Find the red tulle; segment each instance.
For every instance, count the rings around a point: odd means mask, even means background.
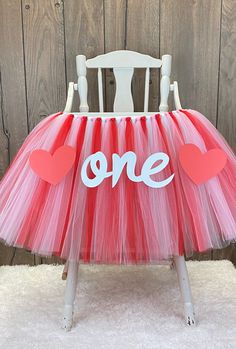
[[[210,122],[199,112],[187,108],[177,111],[154,114],[150,116],[122,117],[99,117],[79,116],[75,114],[59,113],[48,116],[33,129],[18,152],[0,184],[0,239],[8,245],[29,248],[32,252],[45,256],[57,255],[65,259],[96,263],[151,263],[177,255],[191,256],[195,252],[199,252],[214,248],[221,248],[236,240],[236,159],[234,153],[225,140]],[[112,154],[122,155],[132,150],[137,156],[135,175],[139,176],[146,158],[155,153],[163,152],[169,156],[169,164],[162,171],[151,176],[153,181],[161,181],[174,174],[173,180],[163,188],[153,188],[142,182],[134,182],[128,178],[125,166],[116,185],[112,187],[112,175],[104,179],[101,184],[95,187],[86,187],[81,178],[81,169],[86,158],[99,151],[105,155],[108,167],[107,172],[113,171]],[[179,148],[186,143],[193,143],[203,152],[216,148],[222,149],[227,155],[227,164],[219,174],[203,184],[197,185],[190,179],[181,166],[178,157]],[[39,178],[37,174],[30,168],[29,155],[36,149],[44,149],[51,153],[64,144],[70,145],[76,149],[76,157],[73,167],[58,185],[52,185]],[[90,179],[94,178],[94,172],[88,167],[87,175]]]

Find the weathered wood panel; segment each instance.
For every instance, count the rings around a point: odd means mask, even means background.
[[[105,0],[104,3],[105,38],[105,46],[104,51],[108,52],[116,50],[125,50],[126,28],[126,15],[127,13],[126,0],[119,0],[115,1],[111,0]],[[106,69],[105,74],[105,101],[104,105],[106,111],[113,111],[113,106],[116,88],[114,75],[111,69]]]
[[[236,91],[236,1],[228,0],[223,0],[222,13],[222,19],[221,42],[220,65],[219,95],[218,104],[218,119],[217,126],[219,130],[225,137],[236,152],[236,97],[235,99]]]
[[[4,104],[3,93],[2,74],[2,70],[0,70],[0,150],[1,148],[0,155],[0,178],[2,178],[9,164],[10,160],[9,148],[10,146],[10,138],[7,130],[5,125],[4,112]]]
[[[172,55],[172,79],[178,80],[179,84],[181,98],[183,107],[195,109],[201,112],[205,115],[216,125],[218,81],[219,59],[220,29],[221,13],[221,0],[177,0],[161,0],[160,37],[160,55],[168,53]]]
[[[66,96],[65,64],[64,59],[64,33],[63,10],[63,1],[31,0],[22,0],[23,22],[26,75],[26,82],[28,109],[29,125],[30,130],[44,117],[52,113],[62,110],[65,106]]]
[[[82,54],[89,58],[95,57],[97,55],[104,53],[104,19],[103,12],[104,14],[103,1],[101,0],[79,0],[75,1],[65,1],[64,6],[65,26],[66,60],[67,84],[68,86],[69,81],[77,81],[77,77],[75,59],[76,55]],[[97,85],[97,70],[91,69],[87,71],[88,85],[88,103],[91,111],[97,111],[99,110]],[[79,111],[79,99],[78,95],[75,95],[73,111]]]
[[[1,75],[0,84],[1,103],[0,114],[0,175],[2,176],[6,169],[9,163],[13,158],[19,148],[22,144],[28,132],[26,99],[24,66],[23,43],[22,29],[21,10],[21,0],[10,0],[8,1],[0,0],[0,71]],[[1,264],[9,264],[19,255],[25,254],[25,250],[5,246],[0,243],[0,255],[5,255],[5,262],[1,256],[0,261]],[[34,257],[32,255],[29,262],[32,262]]]
[[[12,0],[8,1],[0,0],[0,29],[1,33],[0,38],[0,44],[1,52],[0,57],[1,71],[2,101],[3,111],[2,119],[4,123],[4,134],[3,139],[9,137],[9,151],[10,159],[12,159],[19,148],[22,144],[28,132],[27,121],[26,95],[25,90],[24,58],[23,51],[22,21],[21,20],[21,4],[20,0]]]
[[[224,256],[224,259],[227,259],[231,260],[235,267],[236,267],[236,244],[234,244],[234,246],[230,255],[228,256]]]
[[[219,130],[225,137],[236,152],[236,97],[235,99],[236,91],[236,18],[236,2],[229,0],[222,0],[222,14],[221,37],[220,65],[219,86],[218,110],[217,127]],[[219,259],[228,258],[236,263],[236,244],[232,244],[225,249],[214,251],[213,256],[214,259]]]
[[[126,45],[126,49],[137,51],[141,53],[148,54],[154,57],[158,58],[160,54],[159,47],[159,0],[127,0],[127,26]],[[144,107],[144,93],[145,69],[135,70],[133,80],[133,91],[135,111],[143,111]],[[152,68],[150,76],[150,82],[149,107],[149,111],[158,111],[159,103],[159,70]]]
[[[161,13],[160,24],[160,55],[168,53],[172,55],[172,79],[178,81],[180,90],[180,96],[183,107],[195,109],[200,111],[205,115],[216,125],[217,105],[218,79],[219,59],[220,37],[221,5],[221,0],[210,0],[206,1],[202,0],[180,0],[177,2],[173,0],[160,0]],[[212,259],[212,251],[199,254],[194,254],[193,259]],[[172,100],[172,109],[175,109]]]
[[[65,61],[64,38],[64,30],[63,1],[31,0],[22,0],[24,38],[25,57],[26,67],[26,81],[29,121],[29,129],[31,130],[41,119],[50,114],[64,109],[66,98],[66,80]],[[39,256],[34,256],[34,264],[39,264],[46,261]],[[58,262],[58,258],[57,257],[47,258],[47,262],[53,263]],[[28,256],[26,252],[25,259]]]

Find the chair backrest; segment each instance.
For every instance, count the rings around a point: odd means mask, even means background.
[[[150,68],[161,68],[160,93],[160,100],[159,111],[168,111],[168,99],[170,88],[171,59],[171,55],[163,55],[161,60],[150,56],[133,51],[125,50],[118,50],[97,56],[91,59],[86,60],[86,56],[82,55],[76,55],[76,64],[78,79],[78,89],[80,100],[79,112],[89,112],[89,107],[87,101],[87,97],[88,85],[86,76],[87,68],[94,68],[98,69],[98,84],[99,106],[99,111],[104,113],[103,94],[102,69],[105,68],[112,68],[116,83],[116,89],[113,107],[114,112],[134,112],[134,106],[131,89],[131,84],[134,71],[134,68],[146,68],[145,81],[144,112],[148,112],[149,88]]]

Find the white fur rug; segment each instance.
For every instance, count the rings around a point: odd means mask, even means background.
[[[0,266],[0,349],[7,349],[68,349],[100,349],[104,348],[108,349],[160,349],[236,349],[236,270],[230,261],[212,261],[196,262],[188,261],[187,266],[191,283],[197,321],[197,327],[187,327],[184,322],[182,312],[182,304],[175,271],[164,265],[154,266],[123,266],[81,265],[75,310],[74,326],[71,332],[66,332],[60,327],[63,311],[63,302],[65,282],[61,280],[62,265],[41,265],[36,267],[22,266]]]

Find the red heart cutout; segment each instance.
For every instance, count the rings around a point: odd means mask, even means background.
[[[30,165],[34,172],[42,179],[51,184],[55,185],[60,182],[65,175],[66,175],[73,165],[75,160],[76,153],[75,149],[67,145],[63,145],[56,150],[52,156],[48,151],[39,149],[32,152],[29,159]]]
[[[207,152],[203,154],[197,146],[193,144],[185,144],[180,148],[179,153],[179,159],[182,167],[186,173],[191,179],[195,184],[200,184],[207,181],[211,178],[217,175],[225,166],[227,161],[227,157],[225,153],[220,149],[212,149]]]

